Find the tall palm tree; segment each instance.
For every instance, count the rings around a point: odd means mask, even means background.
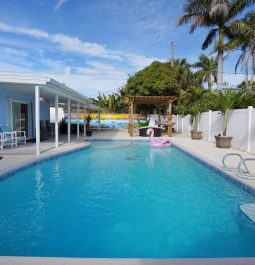
[[[178,59],[174,60],[174,66],[176,73],[176,77],[179,87],[180,91],[185,91],[187,90],[189,86],[194,85],[194,75],[190,68],[191,66],[184,57],[180,59]]]
[[[245,8],[250,6],[254,4],[255,0],[188,0],[184,7],[184,15],[177,20],[177,25],[181,25],[190,23],[190,33],[193,33],[198,27],[203,28],[209,28],[210,30],[202,45],[202,49],[206,49],[215,41],[217,36],[219,36],[214,48],[217,53],[217,89],[222,91],[223,85],[223,70],[224,48],[224,39],[232,37],[230,28],[230,24]]]
[[[248,91],[252,88],[253,80],[255,72],[255,12],[249,12],[244,19],[240,19],[233,22],[231,26],[233,37],[230,41],[226,46],[227,49],[232,50],[236,48],[241,50],[241,54],[236,64],[235,69],[235,73],[240,63],[241,65],[241,70],[245,70],[245,87]],[[249,63],[251,62],[252,70],[251,79],[249,82]]]
[[[212,86],[213,83],[217,80],[216,77],[216,63],[214,58],[212,57],[209,58],[209,57],[203,54],[199,56],[199,61],[193,65],[194,68],[198,68],[201,70],[198,70],[195,74],[195,75],[202,83],[207,82],[208,84],[208,89],[211,90]]]

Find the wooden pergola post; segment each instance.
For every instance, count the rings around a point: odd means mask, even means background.
[[[173,121],[169,120],[168,131],[168,137],[171,137],[172,135],[172,122]],[[169,119],[171,117],[172,109],[172,102],[170,99],[169,104]]]
[[[125,101],[128,105],[129,109],[129,117],[128,132],[131,137],[133,136],[133,121],[134,109],[135,105],[140,104],[150,105],[161,106],[163,105],[166,106],[168,105],[169,111],[169,115],[171,115],[172,109],[172,105],[173,101],[177,99],[176,97],[172,96],[128,96],[125,100]],[[172,136],[172,123],[170,120],[169,123],[165,124],[165,127],[167,124],[168,128],[168,137]]]
[[[129,128],[129,133],[132,138],[133,135],[133,119],[134,107],[134,103],[133,105],[134,100],[132,98],[130,106],[130,113]]]

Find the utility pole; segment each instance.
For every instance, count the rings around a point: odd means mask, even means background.
[[[170,62],[172,67],[174,67],[174,46],[175,46],[177,45],[173,42],[171,42],[171,57]]]

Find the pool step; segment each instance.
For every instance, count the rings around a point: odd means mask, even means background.
[[[249,218],[255,223],[255,204],[253,203],[247,203],[249,204],[244,204],[240,205],[240,210]]]

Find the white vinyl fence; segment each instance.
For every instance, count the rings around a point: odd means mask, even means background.
[[[246,109],[237,109],[230,112],[227,131],[227,136],[233,136],[232,146],[240,150],[255,154],[255,110],[253,107],[249,107]],[[203,139],[208,141],[215,142],[215,135],[222,134],[223,132],[223,118],[222,114],[218,111],[208,111],[201,114],[199,118],[199,130],[203,132]],[[178,115],[174,115],[173,119],[175,131],[182,134],[187,136],[190,135],[190,131],[194,128],[190,121],[190,115],[184,116]]]

